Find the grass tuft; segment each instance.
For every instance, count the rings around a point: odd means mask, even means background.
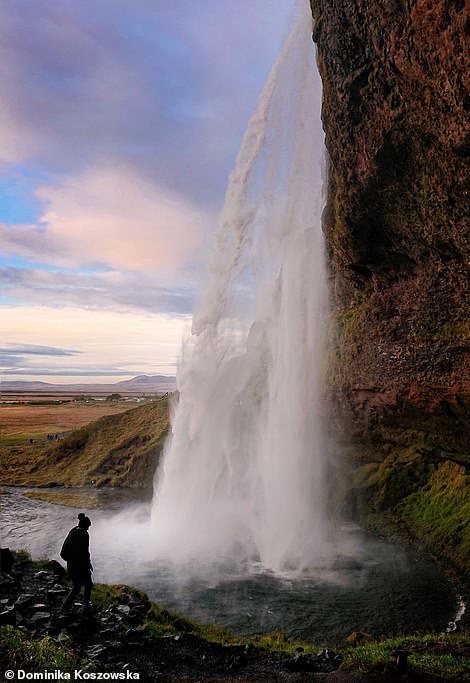
[[[428,634],[420,636],[404,636],[354,647],[345,648],[342,652],[344,659],[341,669],[358,671],[362,673],[382,673],[391,672],[396,669],[394,651],[402,649],[409,652],[408,664],[410,672],[425,676],[439,676],[439,680],[458,681],[470,681],[470,637],[468,633],[459,634]]]
[[[56,644],[49,636],[38,640],[30,640],[19,630],[11,626],[0,626],[0,669],[23,669],[29,672],[47,669],[51,670],[58,669],[65,672],[71,672],[78,668],[88,667],[88,662],[79,658],[76,654],[67,648]]]

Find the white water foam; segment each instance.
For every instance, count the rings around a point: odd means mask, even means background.
[[[178,373],[179,400],[172,420],[172,434],[156,477],[152,516],[153,535],[159,554],[180,561],[215,562],[229,557],[258,561],[274,571],[318,565],[329,551],[329,526],[327,521],[326,464],[321,432],[320,399],[323,324],[326,310],[326,274],[321,226],[324,144],[320,117],[321,89],[311,37],[311,14],[307,0],[301,0],[294,26],[273,68],[246,133],[229,184],[212,257],[208,281],[194,315],[191,339],[186,344]]]

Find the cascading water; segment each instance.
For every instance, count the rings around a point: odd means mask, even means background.
[[[329,533],[326,515],[325,459],[319,414],[322,327],[326,304],[324,249],[321,229],[323,138],[320,117],[321,88],[312,45],[310,8],[305,0],[297,8],[295,24],[273,68],[246,133],[230,180],[210,267],[209,281],[201,296],[193,320],[193,337],[187,344],[178,373],[179,399],[172,422],[172,435],[157,475],[151,520],[161,553],[180,560],[214,560],[234,556],[240,559],[256,559],[272,570],[307,567],[326,553]]]

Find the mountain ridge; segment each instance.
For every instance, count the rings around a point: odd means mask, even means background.
[[[124,380],[113,383],[98,383],[94,384],[88,383],[74,383],[60,384],[26,380],[6,380],[0,381],[0,392],[5,391],[98,391],[106,392],[133,391],[173,391],[176,387],[176,379],[174,376],[160,375],[138,375],[130,379]]]

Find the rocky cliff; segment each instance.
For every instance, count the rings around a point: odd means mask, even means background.
[[[466,107],[468,103],[469,50],[463,45],[469,19],[469,3],[462,0],[311,0],[315,41],[324,90],[322,115],[330,161],[328,203],[323,217],[331,267],[334,339],[330,373],[330,385],[335,419],[346,441],[388,448],[412,448],[469,462],[470,392],[469,370],[470,240],[465,215],[468,194],[465,185],[469,146],[465,139]]]

